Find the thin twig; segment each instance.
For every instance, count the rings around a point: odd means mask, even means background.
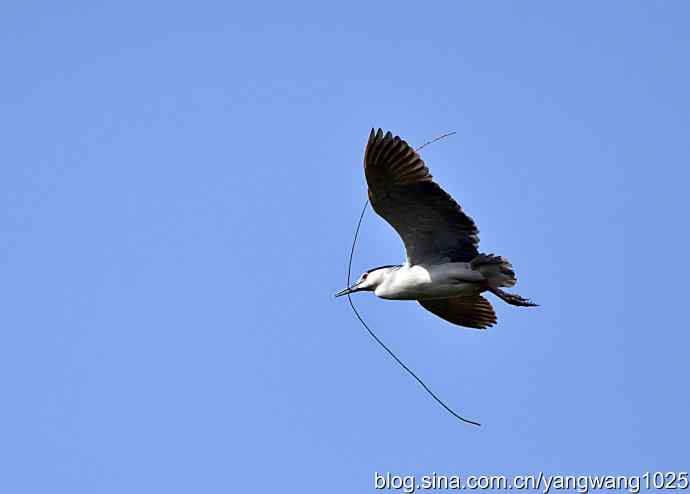
[[[451,136],[457,133],[456,131],[452,131],[452,132],[447,133],[437,137],[430,141],[426,142],[420,146],[415,149],[415,151],[419,151],[428,145],[432,144],[447,137]]]
[[[451,414],[458,419],[463,422],[478,426],[480,426],[480,423],[464,418],[457,413],[452,409],[442,400],[403,362],[398,358],[394,352],[387,347],[369,327],[365,322],[357,310],[353,302],[350,293],[347,294],[349,303],[356,316],[372,338],[406,371],[418,382],[431,397]],[[352,263],[358,236],[365,212],[369,203],[367,199],[360,215],[357,225],[351,249],[347,273],[347,282],[346,287],[350,286]],[[453,134],[447,134],[427,143],[419,148]]]

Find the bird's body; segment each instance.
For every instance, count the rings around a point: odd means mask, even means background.
[[[496,317],[490,303],[480,295],[487,290],[510,304],[518,306],[535,306],[529,300],[505,292],[500,288],[513,286],[517,282],[511,263],[503,257],[478,252],[478,230],[473,220],[463,212],[460,206],[434,181],[428,169],[415,150],[397,136],[372,129],[366,148],[364,162],[370,200],[374,210],[390,224],[402,238],[407,254],[405,264],[372,269],[363,274],[358,282],[340,292],[336,296],[362,291],[373,291],[379,298],[395,300],[416,300],[426,309],[449,322],[466,327],[485,328],[496,323]]]
[[[472,269],[469,263],[458,262],[432,265],[411,265],[407,264],[394,268],[386,268],[383,282],[374,289],[374,294],[380,298],[394,300],[418,300],[444,298],[457,296],[478,295],[481,290],[481,284],[484,278],[480,272]]]

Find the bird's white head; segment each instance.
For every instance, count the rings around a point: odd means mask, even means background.
[[[362,274],[357,282],[345,289],[337,293],[334,297],[338,297],[360,291],[373,291],[384,282],[389,273],[400,267],[397,265],[390,265],[371,269]]]

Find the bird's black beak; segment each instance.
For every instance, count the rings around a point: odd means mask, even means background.
[[[335,298],[349,294],[353,292],[352,288],[346,288],[335,294]]]
[[[360,284],[362,283],[361,281],[348,288],[346,288],[335,294],[336,298],[341,296],[346,295],[353,293],[357,291],[355,288]]]

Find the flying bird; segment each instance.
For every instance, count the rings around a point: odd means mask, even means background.
[[[494,325],[497,319],[492,306],[482,293],[489,292],[511,305],[526,307],[537,306],[528,299],[505,292],[500,288],[514,286],[517,280],[511,264],[505,257],[478,252],[478,230],[472,218],[465,214],[459,204],[434,181],[427,167],[416,151],[404,140],[380,129],[372,130],[365,150],[364,169],[368,187],[368,197],[375,211],[396,230],[405,245],[406,259],[405,264],[376,267],[363,273],[357,282],[337,293],[336,297],[362,291],[373,291],[379,298],[393,300],[416,300],[423,307],[442,319],[460,326],[481,329]]]

